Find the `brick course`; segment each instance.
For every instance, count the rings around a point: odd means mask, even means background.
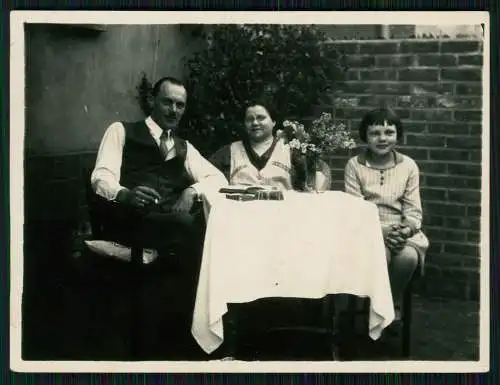
[[[427,263],[427,276],[422,279],[419,289],[423,294],[477,299],[479,283],[479,244],[481,205],[482,75],[483,56],[482,42],[473,40],[409,40],[346,41],[338,42],[349,55],[350,71],[360,75],[359,79],[351,76],[337,85],[333,114],[355,131],[364,113],[371,108],[386,105],[394,109],[403,120],[405,136],[399,149],[413,158],[419,165],[421,173],[421,193],[424,211],[424,228],[431,242]],[[340,175],[347,156],[342,164],[342,156],[332,162],[333,175]],[[343,180],[334,180],[333,187],[342,186]]]
[[[421,169],[421,192],[424,210],[424,228],[431,242],[427,263],[426,275],[417,287],[422,294],[432,296],[449,296],[477,300],[478,290],[480,216],[482,107],[481,68],[483,56],[481,43],[474,41],[452,41],[402,40],[398,41],[352,41],[332,42],[348,55],[350,69],[345,80],[337,84],[332,111],[337,119],[344,122],[355,132],[361,118],[366,111],[382,104],[392,106],[403,120],[405,135],[401,144],[401,151],[415,159]],[[82,170],[90,168],[95,160],[95,153],[37,157],[27,156],[25,164],[25,226],[31,229],[24,234],[39,238],[50,247],[65,239],[71,239],[86,216]],[[332,189],[343,190],[343,171],[346,161],[353,153],[343,152],[330,159],[333,178]],[[65,241],[62,245],[68,253],[74,251],[74,245]],[[59,229],[51,238],[45,230],[52,226]]]

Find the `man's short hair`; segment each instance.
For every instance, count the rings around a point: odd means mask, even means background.
[[[183,82],[176,78],[168,76],[159,79],[154,85],[151,93],[154,98],[158,94],[163,83],[168,82],[172,84],[186,88],[185,84]]]

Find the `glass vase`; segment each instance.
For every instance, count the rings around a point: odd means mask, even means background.
[[[317,156],[306,156],[305,163],[305,171],[304,186],[303,191],[307,192],[316,193],[320,192],[318,184],[317,172],[318,170],[318,160]]]

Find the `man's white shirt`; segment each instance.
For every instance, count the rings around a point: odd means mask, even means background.
[[[108,127],[104,135],[99,148],[97,156],[96,164],[91,176],[91,183],[96,193],[101,196],[109,200],[114,200],[120,190],[124,188],[120,183],[123,150],[125,142],[125,128],[121,122],[115,122]],[[192,186],[199,194],[203,194],[208,190],[212,191],[228,184],[228,183],[222,172],[220,171],[201,155],[195,147],[186,141],[187,146],[187,150],[185,162],[185,168],[188,174],[195,182]],[[144,120],[151,135],[157,145],[160,146],[160,138],[163,131],[150,116]],[[165,161],[169,160],[176,156],[173,137],[169,134],[166,144],[169,151]]]

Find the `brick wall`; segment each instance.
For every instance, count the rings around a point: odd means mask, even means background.
[[[421,171],[421,194],[423,202],[425,231],[431,243],[428,255],[427,273],[420,285],[422,293],[477,299],[479,287],[479,251],[481,176],[482,92],[482,42],[472,40],[408,40],[345,41],[332,43],[348,55],[349,67],[345,80],[336,87],[334,112],[337,119],[345,121],[357,134],[357,126],[364,113],[369,109],[383,105],[391,106],[402,119],[405,131],[404,139],[400,150],[416,159]],[[334,189],[341,189],[343,185],[343,170],[347,155],[340,155],[332,160]]]
[[[481,185],[481,79],[482,47],[478,41],[386,40],[381,41],[342,41],[333,43],[349,55],[350,68],[344,81],[337,85],[334,112],[337,118],[346,122],[354,130],[365,111],[384,103],[394,107],[403,120],[406,132],[401,151],[415,158],[421,169],[421,188],[425,217],[424,226],[431,243],[428,257],[427,274],[417,287],[423,295],[478,299],[480,189]],[[86,217],[82,171],[93,166],[95,151],[60,155],[44,155],[26,154],[25,163],[25,249],[35,250],[39,263],[29,266],[53,265],[77,251],[81,244],[75,242],[75,233],[85,231],[81,226]],[[331,160],[334,178],[333,189],[343,189],[343,171],[348,154],[340,154]]]

